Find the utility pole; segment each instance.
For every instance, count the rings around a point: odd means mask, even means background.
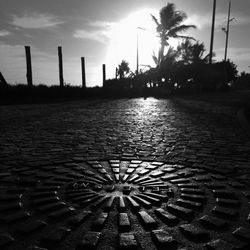
[[[32,73],[32,68],[31,57],[30,46],[25,46],[26,58],[26,64],[27,72],[26,74],[28,86],[31,87],[33,86]]]
[[[212,63],[213,49],[214,37],[215,19],[216,9],[216,0],[214,0],[213,5],[213,10],[212,21],[211,36],[210,49],[209,60],[209,64],[213,64]]]
[[[231,7],[231,0],[229,2],[228,17],[227,24],[226,37],[225,52],[224,61],[228,60],[227,59],[227,52],[228,46],[229,32],[229,28],[230,22],[234,19],[230,19]]]
[[[81,61],[82,73],[82,88],[86,88],[86,82],[85,67],[85,58],[83,57],[81,57]]]
[[[104,63],[102,66],[103,80],[103,86],[105,86],[106,80],[106,66]]]
[[[62,47],[60,46],[58,46],[58,50],[59,66],[59,75],[60,87],[63,87],[64,86],[63,71],[63,66],[62,51]]]
[[[137,32],[137,47],[136,62],[136,75],[140,74],[139,73],[139,48],[138,45],[139,47],[139,43],[138,39],[139,41],[138,34],[138,30]]]

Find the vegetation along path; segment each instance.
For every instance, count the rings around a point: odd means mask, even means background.
[[[149,98],[81,101],[66,103],[10,106],[0,106],[0,249],[187,249],[249,249],[250,235],[250,153],[250,144],[249,139],[237,120],[228,115],[207,113],[194,109],[181,106],[172,100]]]

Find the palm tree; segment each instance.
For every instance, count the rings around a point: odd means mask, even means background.
[[[167,6],[163,7],[160,11],[160,20],[159,20],[153,15],[151,15],[153,19],[156,24],[156,30],[159,36],[161,46],[159,50],[159,58],[162,62],[164,55],[164,51],[165,47],[169,45],[168,40],[171,38],[178,38],[193,39],[194,41],[194,38],[180,35],[180,33],[181,33],[191,28],[196,28],[196,26],[194,25],[187,25],[181,24],[186,20],[187,16],[185,12],[177,11],[174,3],[168,3]]]
[[[121,64],[118,65],[118,69],[117,72],[121,80],[122,79],[123,79],[127,73],[128,74],[130,72],[129,63],[124,60],[122,60]]]
[[[204,57],[205,50],[206,52],[205,48],[204,43],[200,43],[198,40],[197,42],[193,44],[190,40],[186,39],[186,40],[179,45],[178,45],[177,49],[178,53],[180,56],[180,61],[185,64],[191,64],[204,63],[208,63],[209,61],[209,54],[205,56]]]

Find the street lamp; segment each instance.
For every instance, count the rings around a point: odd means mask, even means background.
[[[139,73],[139,42],[138,31],[137,32],[137,43],[136,58],[136,75],[140,74]],[[145,31],[146,29],[141,27],[137,27],[137,31],[138,29]]]
[[[231,0],[229,2],[228,17],[227,24],[227,28],[224,28],[223,26],[222,30],[226,33],[226,39],[225,50],[224,61],[228,60],[227,59],[227,52],[228,46],[229,32],[229,28],[230,22],[234,20],[236,18],[230,18],[231,8]]]

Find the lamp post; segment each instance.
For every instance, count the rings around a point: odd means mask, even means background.
[[[141,27],[137,27],[137,42],[136,40],[137,44],[136,57],[136,75],[140,74],[139,73],[139,38],[138,31],[139,29],[145,31],[146,31],[146,29]]]
[[[210,50],[209,59],[209,64],[212,64],[213,47],[214,37],[215,20],[216,8],[216,0],[214,0],[213,7],[212,23],[211,34]]]
[[[229,36],[229,30],[230,22],[234,20],[236,18],[230,18],[231,10],[231,0],[229,2],[228,17],[227,23],[227,27],[226,29],[224,28],[221,29],[226,33],[226,37],[225,50],[224,61],[228,60],[227,59],[228,42]]]

